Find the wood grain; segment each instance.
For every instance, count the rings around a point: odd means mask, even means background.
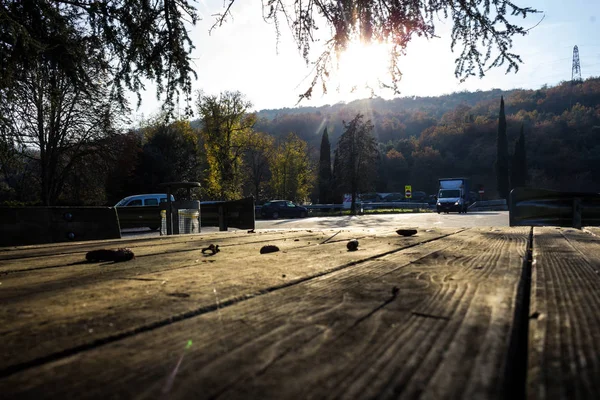
[[[6,376],[0,382],[0,390],[13,396],[44,398],[77,396],[81,398],[159,398],[373,398],[501,398],[517,288],[521,273],[522,257],[526,249],[528,228],[505,228],[488,230],[472,230],[380,256],[224,307],[65,357]],[[287,253],[276,265],[286,265]]]
[[[295,232],[266,236],[266,240],[240,241],[236,238],[217,241],[225,245],[222,251],[213,256],[203,254],[197,245],[185,251],[171,251],[172,247],[161,247],[162,251],[124,263],[96,263],[66,266],[62,268],[10,273],[3,278],[0,293],[0,337],[6,349],[0,363],[0,370],[7,369],[74,348],[90,346],[112,340],[190,316],[212,311],[217,307],[235,303],[363,260],[437,238],[455,231],[432,230],[410,238],[403,238],[392,232],[360,238],[360,251],[348,252],[345,246],[348,239],[356,236],[356,232],[338,231],[336,236],[323,244],[319,244],[333,236],[326,232]],[[258,249],[266,243],[278,244],[281,252],[261,256]]]
[[[600,311],[600,238],[574,229],[534,228],[531,311],[530,315],[528,397],[534,399],[571,399],[598,398],[600,394]]]
[[[597,237],[600,237],[600,227],[586,227],[582,229],[584,230],[583,231],[591,234]]]
[[[85,260],[85,254],[89,251],[107,248],[131,248],[137,256],[144,256],[200,249],[213,242],[228,246],[249,243],[259,243],[284,238],[292,232],[299,238],[305,237],[318,240],[328,234],[339,231],[332,230],[321,232],[296,231],[288,232],[259,232],[254,234],[240,233],[228,233],[224,234],[218,233],[156,237],[151,239],[141,239],[100,241],[49,245],[41,247],[17,247],[0,253],[0,275],[16,271],[34,270],[48,268],[69,267],[71,263],[76,263]]]

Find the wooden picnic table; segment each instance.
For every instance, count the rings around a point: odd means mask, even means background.
[[[600,398],[600,232],[596,229],[522,228],[420,229],[416,235],[404,238],[393,231],[306,230],[248,233],[244,231],[153,238],[0,248],[0,398],[189,399],[410,398],[443,399],[514,398],[549,399]],[[136,258],[125,262],[85,262],[86,251],[121,247],[132,249]],[[358,251],[348,251],[345,246],[351,238],[359,239]],[[278,245],[279,252],[259,254],[263,245]],[[210,243],[220,245],[220,253],[201,252]]]

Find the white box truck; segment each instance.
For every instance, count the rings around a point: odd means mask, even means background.
[[[460,213],[466,213],[469,205],[470,187],[469,179],[465,178],[443,178],[439,180],[439,187],[438,196],[436,204],[436,209],[438,213],[444,212],[448,213],[453,211]]]

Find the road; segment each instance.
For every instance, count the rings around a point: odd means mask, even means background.
[[[491,212],[474,212],[466,214],[409,213],[332,217],[312,217],[303,219],[257,220],[255,229],[329,229],[333,228],[356,229],[386,229],[403,227],[432,228],[436,227],[441,228],[488,226],[500,227],[509,225],[509,216],[507,211],[495,211]]]
[[[446,228],[487,226],[500,227],[509,225],[509,216],[507,211],[493,211],[489,212],[473,212],[465,214],[410,213],[330,217],[312,217],[300,219],[256,220],[256,230],[306,229],[333,229],[338,228],[362,230],[384,230],[397,229],[401,227],[430,228]],[[122,231],[124,237],[146,237],[159,236],[159,232],[145,229],[130,229]],[[203,227],[202,233],[219,232],[217,227]]]

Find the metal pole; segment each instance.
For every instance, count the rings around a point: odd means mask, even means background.
[[[572,226],[573,228],[580,229],[582,228],[582,214],[581,199],[579,198],[574,198],[573,201],[573,207]]]
[[[224,207],[223,205],[219,205],[218,210],[219,226],[219,230],[222,231],[227,231],[227,225],[225,219],[225,212]]]

